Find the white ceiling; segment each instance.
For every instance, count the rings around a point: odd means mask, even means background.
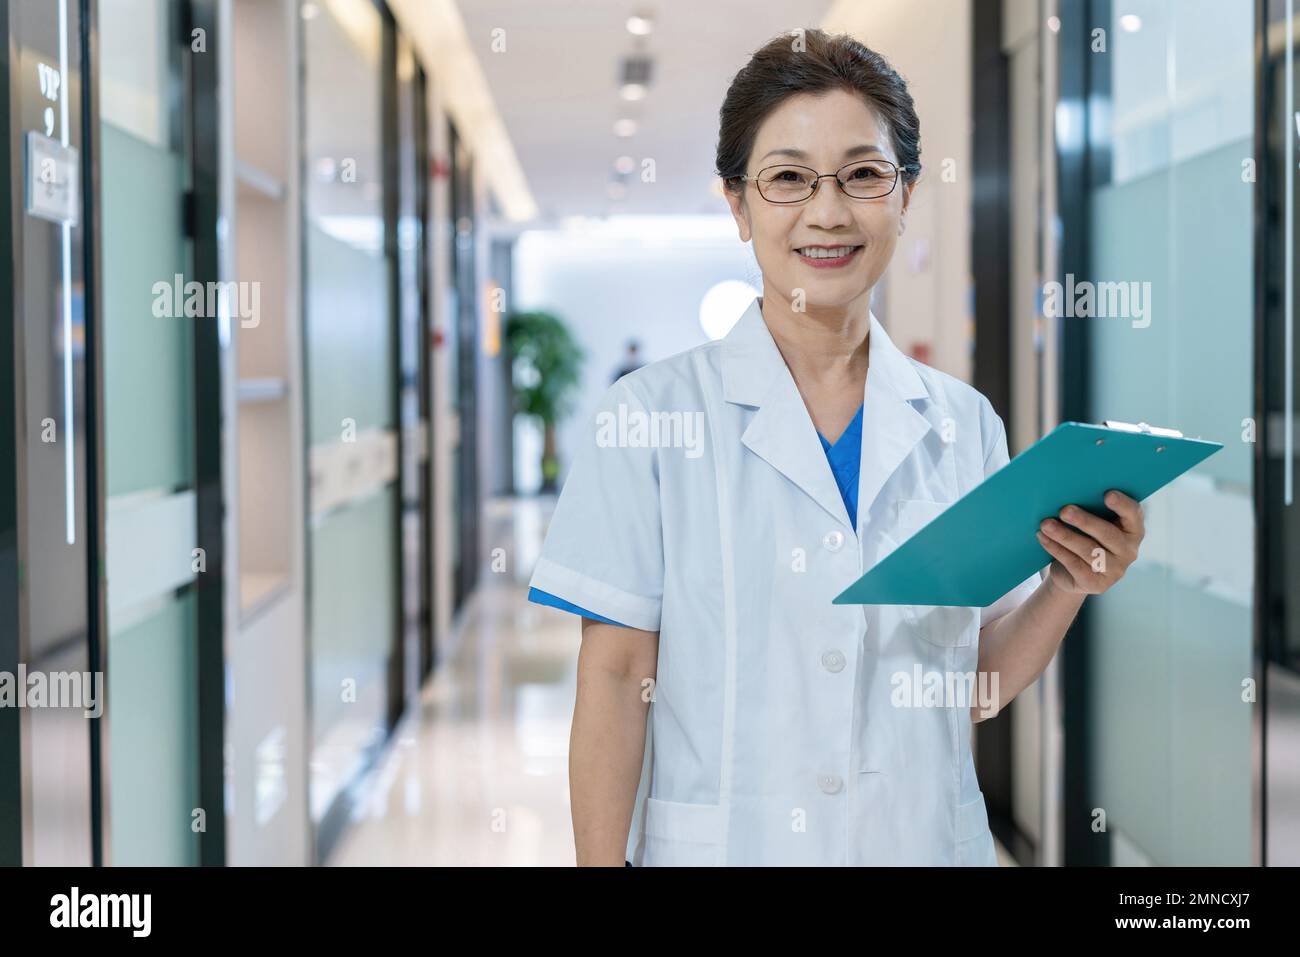
[[[677,214],[724,213],[726,204],[714,190],[713,163],[717,137],[717,113],[729,82],[754,50],[777,33],[820,24],[831,0],[667,0],[641,5],[632,0],[456,0],[470,44],[477,57],[540,213],[538,227],[568,216],[596,216],[616,213]],[[639,103],[626,103],[618,93],[620,59],[641,46],[656,61],[649,94]],[[637,162],[622,202],[609,196],[614,160],[624,154]],[[655,29],[647,38],[636,38],[625,29],[629,15],[647,10],[654,17]],[[639,131],[627,140],[614,135],[613,124],[622,115],[638,119]],[[643,160],[654,160],[655,182],[641,182]],[[493,52],[494,36],[504,40],[505,52]]]

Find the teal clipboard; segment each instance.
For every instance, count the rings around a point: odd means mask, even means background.
[[[834,599],[835,604],[988,606],[1053,560],[1034,535],[1043,519],[1056,516],[1070,502],[1111,520],[1116,514],[1104,505],[1103,496],[1112,487],[1140,501],[1222,448],[1222,443],[1184,437],[1174,430],[1107,421],[1104,425],[1064,422],[929,522]]]

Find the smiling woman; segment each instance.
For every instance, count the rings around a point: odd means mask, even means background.
[[[994,846],[971,752],[971,727],[1028,685],[1047,664],[1085,592],[1101,588],[1069,554],[1097,543],[1063,528],[1052,532],[1053,573],[1043,589],[1037,573],[987,607],[927,608],[905,605],[834,605],[833,597],[917,528],[916,517],[944,509],[1008,462],[1005,428],[987,399],[969,385],[904,356],[871,312],[870,296],[893,256],[920,170],[919,122],[905,83],[882,57],[851,38],[814,31],[779,37],[760,49],[734,79],[722,107],[716,165],[742,242],[750,242],[762,273],[762,291],[724,338],[626,374],[607,391],[566,483],[531,583],[537,600],[578,613],[585,619],[569,762],[575,839],[580,864],[733,865],[995,864]],[[891,686],[922,667],[948,681],[991,673],[1000,700],[980,709],[947,699],[895,706]],[[599,424],[667,414],[699,417],[695,447],[612,440]],[[1135,551],[1141,524],[1093,530],[1114,552],[1119,575]]]

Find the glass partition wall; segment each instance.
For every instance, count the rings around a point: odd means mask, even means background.
[[[323,859],[348,815],[348,786],[368,764],[388,733],[401,615],[398,464],[397,347],[392,265],[386,235],[385,194],[386,76],[391,70],[393,23],[371,0],[331,0],[316,5],[316,15],[303,21],[304,305],[307,414],[306,433],[309,453],[308,610],[311,712],[310,813],[317,830],[317,857]]]
[[[0,718],[0,799],[19,813],[0,823],[0,863],[170,865],[297,862],[323,860],[348,817],[350,792],[431,668],[431,568],[427,76],[384,5],[373,0],[102,0],[101,4],[0,4],[0,31],[12,56],[5,79],[10,171],[53,168],[49,189],[5,205],[12,221],[0,258],[16,321],[0,333],[0,414],[0,666],[105,673],[102,719],[88,722],[76,709],[7,709]],[[300,569],[305,569],[307,623],[298,621]],[[261,293],[247,316],[244,287]],[[233,299],[214,287],[239,279]],[[305,674],[305,690],[283,675]]]
[[[216,315],[194,316],[174,307],[185,300],[185,290],[176,288],[194,275],[193,245],[183,220],[184,198],[192,186],[185,142],[186,104],[179,33],[180,4],[163,0],[118,0],[105,6],[99,22],[101,232],[106,539],[108,733],[105,744],[108,773],[105,839],[113,865],[187,865],[199,863],[200,843],[192,812],[199,807],[197,577],[206,564],[198,559],[195,428],[195,333],[197,324],[217,321]]]
[[[1061,8],[1062,99],[1057,133],[1063,151],[1060,193],[1066,240],[1060,268],[1067,314],[1053,317],[1062,331],[1063,419],[1143,421],[1222,442],[1225,449],[1154,496],[1144,507],[1147,531],[1140,561],[1105,596],[1093,597],[1066,645],[1066,864],[1246,865],[1257,857],[1257,680],[1253,657],[1255,564],[1252,492],[1254,454],[1253,256],[1254,4],[1249,0],[1093,0]]]

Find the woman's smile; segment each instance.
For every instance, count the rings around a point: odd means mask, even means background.
[[[797,248],[793,251],[805,264],[818,269],[827,269],[844,267],[854,261],[857,255],[862,249],[863,245],[840,244],[842,245],[810,245]]]

